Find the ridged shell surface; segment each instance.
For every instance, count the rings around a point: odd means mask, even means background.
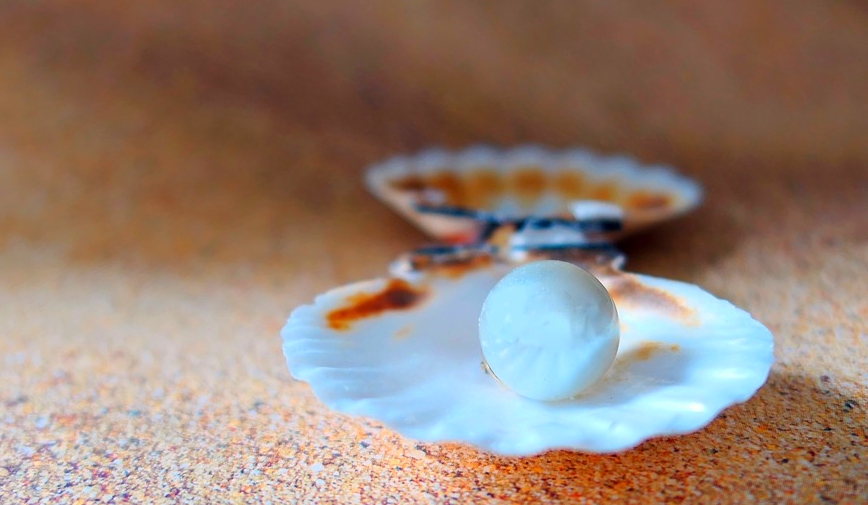
[[[584,149],[550,150],[535,146],[525,146],[505,149],[475,146],[459,151],[430,149],[412,156],[398,156],[369,168],[366,175],[368,188],[376,196],[431,236],[449,242],[469,242],[477,236],[480,225],[472,220],[420,211],[418,206],[457,208],[513,219],[532,215],[569,217],[572,202],[588,200],[614,203],[624,211],[624,234],[671,218],[689,211],[701,202],[702,192],[698,184],[665,166],[644,165],[626,156],[603,156]]]

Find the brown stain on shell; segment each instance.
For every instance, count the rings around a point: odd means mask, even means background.
[[[506,249],[509,245],[510,240],[517,230],[517,225],[510,223],[499,227],[492,233],[488,239],[488,243],[494,247]]]
[[[419,192],[423,191],[429,187],[429,185],[425,178],[418,176],[410,176],[390,181],[389,186],[397,191],[408,192]]]
[[[327,314],[326,319],[329,327],[335,330],[347,330],[351,328],[352,324],[360,320],[375,317],[389,311],[404,310],[412,309],[424,301],[427,296],[427,291],[415,287],[401,279],[391,279],[381,292],[374,293],[364,293],[351,296],[347,298],[347,305],[333,310]]]
[[[673,209],[676,204],[676,196],[659,190],[655,191],[641,189],[629,191],[615,180],[609,180],[593,182],[587,180],[583,174],[573,171],[565,170],[553,173],[531,166],[504,173],[491,168],[472,169],[464,173],[446,170],[424,175],[412,175],[392,180],[389,184],[394,190],[419,193],[432,190],[441,193],[444,204],[476,209],[491,209],[499,198],[506,196],[517,198],[523,206],[530,207],[547,192],[553,192],[565,201],[588,199],[619,203],[629,212],[646,213],[657,213]]]
[[[552,185],[555,191],[567,200],[578,200],[586,198],[588,189],[587,182],[581,174],[574,172],[564,171],[553,176]]]
[[[438,191],[443,195],[445,203],[456,206],[465,205],[465,184],[461,177],[454,173],[443,171],[435,174],[429,177],[428,181],[431,189]]]
[[[613,182],[607,182],[595,186],[589,193],[590,199],[595,200],[611,202],[616,202],[617,185]]]
[[[674,207],[673,197],[667,194],[637,191],[629,195],[625,203],[626,207],[632,209],[639,211],[658,211],[668,209]]]
[[[536,201],[541,197],[548,187],[549,177],[539,167],[529,167],[514,171],[510,176],[510,188],[523,206],[533,206]]]
[[[498,197],[502,195],[504,191],[502,179],[497,172],[492,169],[481,169],[472,171],[465,175],[463,179],[465,201],[461,204],[473,208],[488,208],[493,207]]]
[[[453,279],[458,279],[474,271],[489,267],[494,263],[494,259],[490,256],[486,255],[480,255],[461,261],[443,263],[436,266],[432,271],[436,274]]]
[[[399,329],[393,334],[393,338],[397,340],[402,340],[407,338],[413,334],[414,328],[413,326],[408,324],[404,326]]]
[[[638,347],[631,352],[631,356],[638,361],[646,361],[650,359],[655,355],[661,352],[667,351],[672,352],[676,352],[680,351],[680,346],[676,344],[667,344],[655,341],[646,341],[641,343]]]
[[[692,325],[698,323],[695,310],[687,305],[679,298],[663,290],[642,284],[634,275],[622,273],[611,278],[606,282],[607,288],[617,306],[622,305],[647,309],[662,313],[674,317],[683,323]]]
[[[438,261],[424,256],[414,259],[412,266],[414,270],[424,270],[427,274],[453,279],[458,279],[469,273],[489,267],[493,265],[495,260],[492,256],[485,254],[480,255],[454,259],[455,260],[442,260]]]

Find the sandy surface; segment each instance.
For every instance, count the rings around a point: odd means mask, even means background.
[[[790,2],[785,13],[772,2],[736,2],[721,10],[684,5],[643,11],[615,1],[575,7],[566,1],[536,11],[505,3],[496,11],[450,3],[296,4],[280,1],[159,2],[120,7],[106,0],[83,2],[7,2],[0,4],[0,503],[148,502],[277,503],[299,501],[382,502],[500,500],[864,503],[868,498],[868,283],[868,13],[859,2]],[[394,255],[423,243],[426,238],[362,191],[361,169],[382,157],[431,145],[459,146],[481,141],[505,144],[532,141],[559,146],[579,144],[676,166],[705,184],[708,200],[697,213],[624,243],[631,270],[694,282],[748,310],[776,334],[776,362],[767,384],[748,403],[731,408],[705,429],[692,435],[650,441],[624,454],[604,456],[559,452],[523,459],[498,458],[458,445],[416,444],[369,420],[353,419],[326,410],[305,384],[292,381],[280,352],[279,330],[291,309],[331,286],[382,274]]]

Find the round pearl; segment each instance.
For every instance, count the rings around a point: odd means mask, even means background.
[[[561,261],[545,260],[520,266],[502,278],[489,293],[484,303],[479,320],[479,336],[483,354],[489,370],[505,385],[520,395],[536,400],[555,401],[573,397],[600,379],[614,362],[620,340],[618,315],[613,300],[606,289],[595,276],[573,264]]]

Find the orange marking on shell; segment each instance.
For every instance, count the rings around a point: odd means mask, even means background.
[[[408,338],[413,332],[413,326],[408,324],[402,327],[394,333],[393,338],[401,340]]]
[[[453,263],[444,263],[436,266],[432,269],[433,273],[453,279],[458,279],[470,272],[490,267],[494,261],[491,256],[482,255],[475,256],[467,260]]]
[[[417,289],[402,279],[391,279],[383,290],[377,293],[364,293],[351,296],[347,299],[348,305],[329,312],[326,317],[329,327],[336,330],[347,330],[351,328],[352,324],[360,320],[377,316],[388,311],[403,310],[411,309],[417,306],[426,298],[427,294],[424,290]]]
[[[461,233],[457,233],[444,236],[441,239],[445,242],[451,244],[465,244],[473,242],[476,240],[476,234],[471,232],[463,232]]]
[[[485,209],[493,207],[495,202],[503,194],[503,181],[500,175],[492,169],[479,169],[468,173],[463,177],[464,193],[464,204],[468,207],[479,209]]]
[[[684,324],[696,324],[696,310],[686,305],[681,299],[665,291],[643,284],[630,274],[621,274],[614,278],[607,286],[616,305],[627,305],[651,310],[668,314],[675,317]]]
[[[490,267],[494,262],[494,258],[488,255],[479,255],[458,259],[451,261],[436,261],[425,257],[421,257],[415,260],[413,268],[419,270],[423,270],[430,274],[453,279],[458,279],[470,272]]]
[[[667,209],[672,206],[672,197],[666,194],[654,193],[643,191],[637,191],[627,197],[626,206],[629,208],[645,211],[654,211]]]
[[[633,351],[633,355],[636,360],[643,361],[647,361],[656,354],[663,351],[677,352],[680,351],[680,346],[673,344],[667,345],[661,342],[651,341],[644,341]]]
[[[461,179],[453,173],[443,171],[430,176],[427,180],[427,184],[430,188],[438,191],[443,195],[445,203],[449,205],[460,206],[465,205],[464,188]]]
[[[554,176],[552,183],[556,191],[566,200],[577,200],[586,199],[588,188],[587,182],[581,174],[573,172],[563,172]]]
[[[524,205],[530,206],[534,204],[542,195],[547,188],[549,180],[539,167],[530,167],[515,171],[510,178],[510,187],[512,191]]]
[[[421,192],[427,188],[427,183],[424,178],[416,176],[411,176],[395,180],[389,182],[389,185],[396,190],[400,191],[417,192]]]
[[[595,186],[589,193],[590,199],[604,201],[614,202],[616,199],[616,183],[608,182]]]

